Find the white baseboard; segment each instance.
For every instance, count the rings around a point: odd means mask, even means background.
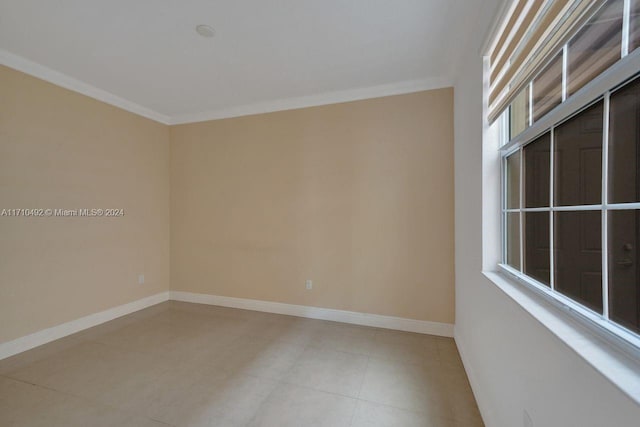
[[[75,333],[117,318],[169,300],[169,292],[163,292],[128,303],[118,306],[71,321],[30,334],[11,341],[0,343],[0,360]]]
[[[291,304],[177,291],[163,292],[93,314],[49,328],[6,342],[0,343],[0,360],[81,331],[168,300],[172,300],[236,308],[338,322],[418,333],[449,337],[453,337],[454,328],[452,324],[418,320],[389,316]]]
[[[453,337],[454,328],[452,324],[418,320],[389,316],[307,306],[265,301],[177,291],[170,291],[170,300],[221,306],[302,317],[325,320],[411,332],[448,337]]]
[[[454,333],[454,338],[466,373],[479,410],[485,426],[490,427],[495,425],[489,411],[489,407],[484,398],[485,395],[481,392],[479,383],[472,367],[462,339],[459,338],[459,334]]]

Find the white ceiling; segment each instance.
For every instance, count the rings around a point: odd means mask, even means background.
[[[392,94],[451,84],[464,46],[485,34],[477,34],[475,19],[483,0],[98,0],[0,0],[0,58],[5,64],[72,88],[104,100],[165,122],[174,123]],[[216,31],[215,38],[202,38],[194,30],[196,24],[210,24]]]

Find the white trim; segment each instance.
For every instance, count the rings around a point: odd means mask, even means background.
[[[640,203],[636,202],[632,202],[634,203],[624,203],[606,204],[605,206],[607,210],[621,210],[636,209],[640,209]]]
[[[324,320],[389,329],[448,337],[453,337],[454,328],[453,324],[427,321],[373,314],[325,308],[249,299],[176,291],[170,291],[170,300],[228,307],[272,313]]]
[[[14,54],[0,48],[0,64],[46,81],[56,85],[82,94],[133,113],[167,125],[182,124],[259,114],[368,99],[388,96],[405,94],[454,86],[454,79],[446,77],[436,77],[404,81],[367,87],[328,92],[306,96],[278,99],[224,108],[201,112],[168,116],[128,100],[35,62]]]
[[[532,79],[528,86],[528,126],[534,125],[533,124],[534,120],[533,119],[533,85],[534,79]]]
[[[516,1],[508,1],[502,0],[496,8],[493,20],[488,28],[485,32],[482,43],[478,51],[481,56],[487,56],[495,47],[498,38],[497,36],[503,32],[507,23],[507,17],[511,15],[514,12]]]
[[[52,69],[40,64],[14,54],[0,48],[0,64],[46,81],[56,85],[87,96],[152,120],[168,125],[171,119],[167,116],[101,89]]]
[[[519,270],[524,273],[524,214],[522,210],[524,206],[524,190],[525,192],[524,183],[524,153],[522,145],[519,149],[519,154],[520,158],[519,163],[519,234],[519,259],[520,261],[519,266]]]
[[[613,347],[617,348],[636,360],[640,363],[640,335],[639,335],[608,319],[606,319],[599,313],[585,306],[556,290],[553,290],[544,284],[534,279],[506,264],[499,264],[498,267],[501,272],[521,285],[529,288],[546,301],[555,306],[567,312],[578,321]]]
[[[0,360],[64,337],[126,315],[163,302],[169,300],[169,292],[166,291],[96,313],[91,314],[59,325],[44,329],[40,331],[6,342],[0,343]]]
[[[558,126],[581,111],[602,100],[604,93],[608,91],[614,92],[619,87],[623,85],[630,79],[634,78],[640,68],[640,49],[636,50],[618,61],[608,69],[571,95],[563,102],[548,112],[531,126],[500,147],[500,151],[506,152],[535,139],[540,135],[547,132],[552,125]]]
[[[608,215],[606,206],[608,201],[608,170],[609,136],[610,112],[610,92],[608,91],[604,94],[602,143],[601,190],[602,205],[601,218],[601,258],[602,265],[601,269],[602,289],[603,317],[609,320],[609,280],[608,267],[609,249],[608,226]]]
[[[505,213],[530,212],[553,211],[579,211],[610,210],[631,210],[640,209],[640,202],[630,202],[628,203],[620,203],[597,205],[579,205],[557,206],[534,208],[525,208],[521,209],[517,208],[505,208],[501,210]],[[502,157],[506,158],[510,155],[506,155]]]
[[[624,0],[623,7],[623,23],[622,30],[621,53],[621,57],[625,57],[629,52],[630,36],[629,38],[630,28],[631,2],[630,0]]]
[[[632,348],[614,344],[620,340],[615,336],[599,334],[590,322],[581,320],[574,309],[565,308],[555,304],[553,299],[541,298],[542,294],[530,286],[522,286],[522,283],[531,283],[531,281],[523,282],[518,282],[504,274],[492,271],[483,271],[484,275],[535,319],[582,358],[620,390],[636,403],[640,403],[640,360]],[[481,400],[477,402],[479,406],[484,406]],[[467,369],[470,381],[472,376]]]
[[[170,124],[183,124],[266,113],[348,102],[381,97],[411,93],[454,86],[453,79],[441,77],[405,81],[368,87],[329,92],[306,96],[279,99],[213,110],[199,113],[178,115],[171,117]]]
[[[561,95],[561,103],[566,101],[568,94],[568,76],[569,72],[568,67],[568,43],[565,43],[562,49],[562,72]]]
[[[166,291],[96,313],[95,313],[6,342],[0,343],[0,360],[115,319],[163,302],[170,300],[221,306],[287,315],[389,329],[426,334],[448,337],[453,337],[454,324],[425,321],[389,316],[282,303],[176,291]]]
[[[554,169],[555,167],[555,125],[552,125],[549,132],[550,138],[550,162],[549,185],[549,208],[550,206],[549,215],[549,252],[550,262],[549,271],[550,269],[549,285],[552,290],[555,290],[555,217],[553,209],[555,207],[554,203],[555,193],[555,184],[556,174]]]
[[[489,426],[493,426],[497,425],[492,418],[491,411],[488,409],[490,406],[487,398],[485,401],[486,394],[481,391],[481,387],[466,351],[464,341],[458,332],[458,328],[454,328],[454,339],[466,374],[483,421],[484,425]]]

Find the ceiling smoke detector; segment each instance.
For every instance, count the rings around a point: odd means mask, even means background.
[[[201,36],[209,38],[214,37],[215,33],[215,31],[211,26],[207,25],[197,25],[195,29],[197,33]]]

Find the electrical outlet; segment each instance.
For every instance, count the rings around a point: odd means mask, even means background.
[[[307,280],[306,279],[305,284],[307,290],[311,290],[313,286],[312,280]]]
[[[139,274],[138,277],[138,284],[144,284],[145,282],[145,278],[144,274]]]

